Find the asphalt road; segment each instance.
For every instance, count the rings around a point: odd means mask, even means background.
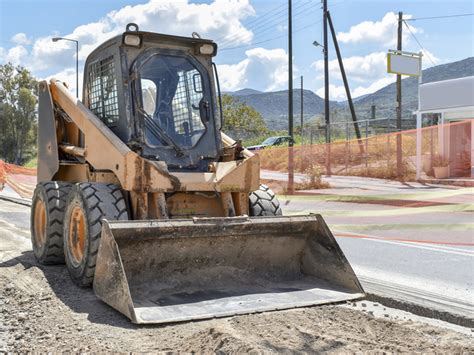
[[[308,191],[296,196],[280,196],[284,214],[291,215],[317,213],[323,216],[336,237],[339,244],[367,291],[413,302],[442,311],[446,311],[474,318],[474,189],[414,183],[407,183],[352,177],[325,177],[332,187],[328,189]],[[262,178],[283,181],[287,178],[285,173],[262,171]],[[303,176],[297,175],[295,181],[302,180]]]

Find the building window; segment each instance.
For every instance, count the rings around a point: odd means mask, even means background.
[[[108,126],[115,126],[119,118],[117,86],[113,56],[107,58],[96,62],[90,65],[89,71],[88,90],[88,95],[89,109],[95,114]]]

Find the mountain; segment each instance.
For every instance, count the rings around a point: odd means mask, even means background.
[[[242,90],[246,93],[255,90],[249,89],[245,89],[227,94],[238,97],[239,100],[254,108],[261,113],[268,127],[275,130],[286,129],[288,126],[288,90],[272,92],[263,92],[247,94],[242,94]],[[313,92],[309,90],[303,90],[303,100],[304,104],[303,111],[305,119],[314,117],[324,111],[324,100]],[[299,89],[293,91],[294,111],[295,122],[299,122],[300,116],[300,103],[301,93]],[[336,101],[331,101],[331,105],[339,106]]]
[[[254,95],[261,94],[264,92],[248,88],[243,88],[245,89],[242,89],[228,94],[232,94],[234,96],[241,96]]]
[[[227,93],[252,106],[261,113],[269,129],[286,129],[288,113],[288,91],[262,92],[251,89],[244,89]],[[353,100],[357,116],[359,120],[370,118],[372,105],[376,105],[376,118],[395,118],[396,83],[392,83],[371,94],[364,95]],[[436,66],[423,70],[422,77],[424,83],[452,79],[474,75],[474,57],[470,57],[463,60]],[[408,77],[402,80],[402,118],[410,119],[418,104],[418,77]],[[323,113],[324,109],[324,100],[313,92],[305,89],[303,94],[304,106],[304,119],[307,120]],[[330,101],[331,121],[346,121],[351,119],[347,101],[343,102]],[[295,123],[299,122],[300,112],[300,90],[296,89],[294,93],[294,111]]]

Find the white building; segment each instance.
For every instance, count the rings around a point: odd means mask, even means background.
[[[424,156],[430,155],[422,148],[423,140],[423,115],[428,114],[438,115],[438,125],[435,151],[449,162],[448,169],[449,177],[469,176],[474,178],[474,145],[472,141],[474,134],[474,76],[462,78],[421,84],[419,88],[419,108],[415,113],[417,117],[417,154],[416,161],[417,179],[421,177],[425,161]],[[466,172],[466,159],[470,160],[470,172]],[[454,123],[464,121],[467,123],[454,124]]]

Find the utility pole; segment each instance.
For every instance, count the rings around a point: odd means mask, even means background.
[[[397,175],[400,177],[402,174],[402,138],[401,134],[402,126],[402,122],[401,118],[402,114],[402,90],[401,75],[397,74],[396,88],[397,90],[397,99],[396,117],[397,137],[396,141],[397,149]],[[400,53],[402,50],[402,34],[403,16],[403,12],[400,11],[398,14],[398,20],[397,43],[397,49]]]
[[[303,76],[301,76],[300,79],[300,88],[301,86],[300,95],[300,106],[301,104],[300,111],[300,118],[301,122],[300,122],[302,146],[303,144]]]
[[[353,122],[354,128],[359,144],[360,153],[364,154],[364,148],[363,144],[361,140],[361,135],[354,107],[348,82],[339,47],[334,27],[330,13],[327,10],[327,17],[329,24],[334,45],[336,52],[340,70],[343,81],[348,102]]]
[[[329,91],[329,79],[328,56],[328,29],[327,10],[327,0],[323,0],[323,39],[324,53],[324,74],[325,96],[325,121],[326,149],[326,165],[327,175],[331,175],[330,152],[331,132],[330,132]]]
[[[288,113],[289,127],[288,131],[291,138],[289,143],[288,152],[288,193],[293,195],[294,191],[294,167],[293,144],[293,81],[292,44],[292,0],[288,0],[288,67]]]

